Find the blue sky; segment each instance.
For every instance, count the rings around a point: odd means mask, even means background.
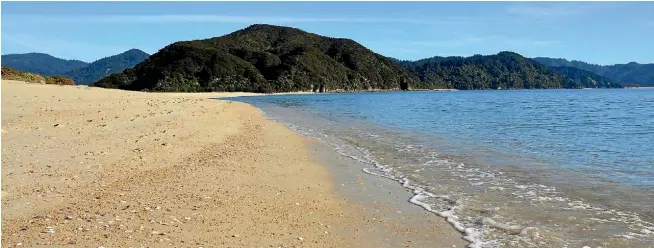
[[[171,42],[220,36],[257,23],[264,23],[291,26],[326,36],[350,38],[383,55],[411,60],[434,56],[492,54],[505,50],[514,51],[529,57],[543,56],[573,59],[600,64],[610,64],[631,62],[654,63],[654,2],[194,2],[2,2],[1,31],[2,54],[33,52],[43,52],[61,58],[91,61],[135,48],[152,54]]]

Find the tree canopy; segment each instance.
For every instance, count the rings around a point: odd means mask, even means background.
[[[67,77],[71,78],[78,84],[83,85],[87,85],[99,80],[108,75],[122,72],[126,69],[131,68],[148,58],[149,54],[137,49],[132,49],[125,52],[95,61],[85,66],[62,74]]]
[[[494,55],[477,55],[469,57],[434,57],[411,62],[407,61],[399,62],[406,67],[413,73],[417,75],[427,88],[440,87],[466,90],[479,89],[540,89],[551,88],[620,87],[609,79],[590,72],[568,67],[551,68],[524,57],[516,53],[504,51]]]
[[[224,36],[209,39],[178,42],[168,45],[132,69],[106,77],[93,84],[94,86],[137,90],[164,91],[238,91],[261,92],[316,91],[350,91],[407,89],[420,83],[418,79],[401,66],[349,39],[331,38],[310,33],[294,28],[257,24]]]
[[[583,70],[592,72],[608,78],[618,83],[626,85],[654,86],[654,64],[641,64],[633,62],[626,64],[605,65],[605,66],[593,64],[575,60],[569,61],[565,59],[541,57],[537,57],[532,59],[547,66],[558,67],[564,66],[567,67],[572,67]]]
[[[24,54],[9,54],[1,56],[2,66],[25,72],[34,73],[47,76],[61,75],[69,71],[81,68],[87,65],[87,63],[79,60],[68,60],[57,58],[47,54],[41,53],[26,53]]]
[[[94,86],[132,90],[193,92],[200,91],[245,91],[249,92],[336,91],[400,90],[413,89],[439,89],[443,88],[469,90],[476,89],[520,89],[620,87],[609,79],[589,72],[573,68],[552,68],[512,52],[505,51],[495,55],[464,57],[436,57],[415,61],[402,61],[381,56],[350,39],[332,38],[306,32],[295,28],[257,24],[224,36],[200,40],[176,42],[165,47],[131,69],[127,69],[122,73],[110,75],[94,83]]]

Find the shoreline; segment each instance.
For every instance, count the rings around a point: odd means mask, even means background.
[[[315,156],[319,158],[332,174],[336,185],[335,192],[344,197],[350,202],[355,204],[364,214],[372,215],[375,222],[365,228],[365,236],[372,237],[383,241],[378,247],[467,247],[471,243],[465,240],[464,234],[458,231],[444,218],[426,210],[421,206],[411,203],[410,200],[415,194],[396,181],[365,172],[364,169],[370,169],[369,166],[351,158],[339,154],[330,146],[323,141],[315,140],[312,145]]]
[[[512,153],[513,146],[502,146],[495,143],[475,144],[467,143],[465,138],[446,135],[460,129],[458,125],[478,125],[476,121],[457,119],[457,112],[443,113],[439,109],[452,110],[446,106],[463,98],[476,103],[485,103],[504,96],[492,95],[477,101],[473,100],[477,95],[448,95],[440,106],[429,108],[420,102],[430,103],[442,96],[437,95],[421,98],[399,93],[388,95],[359,95],[274,98],[234,98],[262,109],[267,117],[284,124],[303,135],[323,141],[343,156],[363,163],[358,169],[391,180],[414,192],[411,202],[447,219],[471,241],[470,247],[482,247],[501,243],[527,247],[536,242],[548,246],[567,244],[575,246],[647,247],[651,226],[651,209],[646,207],[653,199],[646,189],[649,182],[646,175],[632,177],[642,179],[639,184],[646,188],[641,191],[614,181],[596,178],[597,173],[586,173],[574,170],[554,157],[544,157],[540,160],[521,153]],[[567,100],[587,97],[594,100],[606,98],[611,92],[560,97],[569,104],[553,105],[558,99],[550,99],[537,106],[547,106],[554,116],[567,116],[555,106],[574,105],[574,101]],[[633,101],[644,98],[643,94],[625,94],[624,102],[615,106],[638,106],[638,110],[647,109]],[[488,134],[475,129],[475,133],[463,132],[479,140],[489,140]],[[527,92],[514,92],[517,100],[533,94]],[[594,220],[616,218],[615,222],[607,224]],[[486,105],[478,108],[463,105],[463,109],[487,110]],[[563,225],[572,226],[568,232],[556,228]],[[523,106],[535,106],[532,102],[521,100]],[[582,227],[588,223],[597,227],[591,230]],[[406,202],[408,196],[397,198],[396,202]],[[495,105],[493,113],[507,113],[496,110],[503,105]],[[572,217],[559,220],[557,213]],[[542,92],[535,95],[540,97],[551,93]],[[539,140],[531,139],[524,143],[529,144]],[[617,220],[616,216],[630,216]],[[611,116],[618,113],[602,112]],[[597,216],[588,221],[586,216]],[[345,167],[331,171],[341,172]],[[550,125],[561,123],[553,120]],[[360,173],[356,169],[349,174]],[[490,150],[490,145],[499,150]],[[639,198],[636,202],[629,200]],[[516,140],[516,136],[508,136]]]
[[[244,103],[209,99],[260,94],[246,93],[148,93],[75,86],[42,85],[2,80],[2,246],[77,246],[81,247],[116,246],[222,246],[243,247],[266,246],[339,247],[371,247],[425,244],[436,244],[440,247],[463,247],[466,243],[458,232],[437,216],[428,216],[406,201],[393,203],[403,206],[385,206],[393,202],[380,200],[380,194],[388,193],[372,186],[380,184],[372,178],[359,179],[360,175],[339,169],[336,155],[316,142],[264,117],[257,108]],[[410,224],[421,218],[435,218],[430,229],[423,230]],[[369,195],[358,194],[356,188],[365,186]],[[409,192],[383,187],[394,195]],[[379,209],[403,208],[405,214]],[[339,187],[339,183],[351,183],[351,191]],[[427,230],[440,229],[436,234]]]

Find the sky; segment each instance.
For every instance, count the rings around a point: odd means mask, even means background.
[[[436,56],[469,56],[477,54],[495,54],[501,51],[513,51],[528,57],[556,57],[604,65],[633,62],[654,64],[654,2],[1,2],[1,54],[40,52],[66,59],[76,59],[89,62],[136,48],[151,54],[173,42],[221,36],[257,23],[262,23],[295,27],[310,32],[327,36],[352,39],[380,54],[404,60],[413,60]]]

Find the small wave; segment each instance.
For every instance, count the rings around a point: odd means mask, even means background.
[[[372,155],[363,148],[355,147],[363,156],[356,156],[346,153],[347,149],[341,146],[335,146],[335,150],[341,155],[369,165],[374,165],[374,168],[363,168],[362,171],[368,174],[393,180],[398,182],[405,188],[412,190],[414,195],[407,201],[421,207],[426,210],[445,218],[455,229],[464,234],[464,238],[471,243],[469,247],[473,248],[490,247],[490,245],[496,245],[498,241],[485,241],[481,232],[478,228],[472,227],[466,227],[459,221],[459,217],[455,215],[455,209],[458,205],[456,200],[451,199],[449,196],[435,195],[427,191],[420,187],[412,185],[410,180],[402,176],[394,176],[390,173],[394,172],[389,166],[379,163],[370,156]],[[436,198],[448,203],[451,207],[443,212],[433,208],[433,205],[426,203],[425,198]]]
[[[618,223],[617,226],[624,227],[624,232],[612,234],[613,238],[633,240],[635,239],[650,240],[654,237],[654,224],[641,219],[638,214],[604,208],[579,200],[571,199],[550,186],[532,183],[521,183],[510,177],[511,173],[489,170],[464,164],[448,157],[444,158],[422,146],[413,144],[409,145],[389,143],[384,136],[356,132],[367,139],[372,139],[394,147],[394,152],[409,153],[413,156],[418,156],[423,159],[420,164],[394,165],[383,163],[369,150],[364,148],[360,141],[347,135],[329,136],[326,131],[319,128],[308,128],[273,119],[283,124],[305,136],[319,140],[329,145],[340,155],[369,166],[361,169],[364,173],[396,181],[414,194],[407,201],[444,218],[470,242],[470,247],[501,247],[505,246],[526,247],[575,247],[582,244],[583,237],[573,242],[569,240],[569,235],[553,233],[551,227],[560,227],[556,222],[546,226],[542,226],[525,215],[522,219],[517,219],[509,213],[496,213],[501,205],[495,205],[487,209],[478,205],[476,209],[468,200],[478,194],[491,194],[508,197],[505,202],[514,202],[523,207],[552,205],[551,213],[543,217],[558,221],[557,213],[562,211],[579,216],[579,222],[573,219],[560,225],[576,223],[589,224],[582,219],[601,225]],[[446,192],[447,195],[435,193],[433,186],[420,178],[412,180],[425,173],[425,168],[452,177],[448,180],[467,182],[468,187],[474,188],[475,192]],[[492,204],[502,203],[500,198],[494,198]],[[401,168],[409,168],[407,175],[400,172]],[[441,182],[449,189],[447,182]],[[411,175],[419,170],[418,175]],[[631,247],[646,247],[637,245]]]

